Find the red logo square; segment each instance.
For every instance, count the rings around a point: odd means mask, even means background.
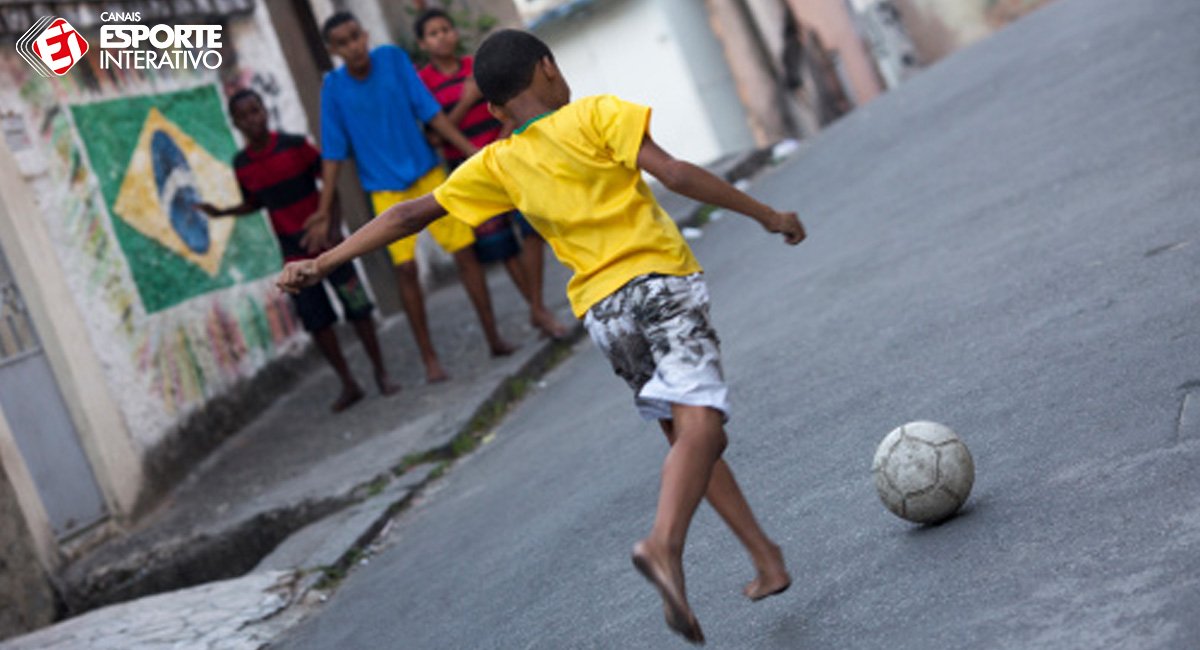
[[[16,48],[23,58],[43,76],[63,76],[80,61],[89,48],[89,44],[69,22],[60,17],[49,16],[41,18],[17,43]]]

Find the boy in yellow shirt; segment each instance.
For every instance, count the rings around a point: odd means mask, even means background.
[[[469,159],[432,193],[390,208],[338,246],[314,259],[287,264],[277,284],[288,292],[314,283],[344,262],[420,230],[448,213],[474,227],[498,213],[519,209],[573,274],[566,290],[576,316],[583,318],[591,336],[635,393],[635,405],[644,418],[658,420],[671,446],[663,467],[658,507],[651,533],[633,547],[632,563],[660,592],[668,625],[692,643],[704,643],[703,633],[687,601],[681,560],[687,529],[701,498],[706,498],[747,549],[757,573],[743,593],[754,601],[785,590],[791,583],[781,551],[760,528],[722,455],[727,442],[724,425],[729,413],[716,336],[708,317],[708,300],[700,266],[673,221],[663,212],[640,174],[644,169],[674,192],[747,215],[794,246],[806,237],[796,213],[775,211],[699,167],[674,159],[651,140],[648,130],[650,110],[607,95],[570,102],[570,90],[546,45],[529,33],[505,29],[489,37],[476,53],[475,80],[497,116],[520,126],[510,138],[493,143]]]

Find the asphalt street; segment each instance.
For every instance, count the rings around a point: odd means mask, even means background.
[[[1200,6],[1193,0],[1060,0],[919,76],[822,133],[802,154],[758,177],[751,193],[771,203],[801,211],[811,239],[791,249],[732,214],[710,225],[695,248],[707,272],[735,408],[727,457],[768,532],[784,547],[796,582],[790,592],[751,604],[738,592],[752,570],[734,539],[705,505],[692,526],[686,560],[691,601],[713,648],[946,649],[1195,649],[1200,639],[1200,303],[1197,299],[1200,209]],[[277,644],[287,649],[684,648],[664,626],[658,598],[629,565],[628,548],[650,528],[665,443],[655,426],[638,421],[627,390],[588,343],[509,416],[490,443],[458,465],[396,524],[381,553],[349,576],[324,609]],[[921,528],[893,517],[878,501],[869,470],[876,444],[894,427],[917,418],[940,421],[956,429],[974,454],[978,478],[964,513],[942,526]]]

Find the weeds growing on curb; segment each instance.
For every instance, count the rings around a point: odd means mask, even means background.
[[[443,466],[434,471],[439,476],[446,470],[445,465],[474,451],[481,445],[483,440],[503,419],[506,414],[529,394],[537,382],[537,378],[543,376],[563,361],[571,353],[573,341],[555,343],[542,360],[524,374],[510,377],[501,384],[489,399],[482,404],[464,427],[449,443],[438,448],[406,456],[392,472],[398,476],[415,467],[426,463],[443,462]]]
[[[409,454],[392,471],[393,476],[397,477],[418,466],[428,463],[437,463],[421,484],[425,484],[444,475],[456,460],[474,451],[493,435],[493,431],[509,411],[530,393],[538,378],[545,375],[570,355],[574,341],[565,341],[554,344],[542,358],[535,360],[522,374],[508,378],[477,410],[460,432],[448,444],[425,452]],[[323,577],[313,586],[315,590],[328,591],[336,589],[352,568],[369,554],[365,547],[356,547],[348,551],[336,564],[320,567]],[[382,492],[390,481],[385,477],[379,477],[361,488],[369,497]],[[389,516],[393,516],[409,506],[410,498],[389,511]]]
[[[714,213],[718,210],[717,206],[710,204],[706,204],[699,208],[692,218],[690,225],[697,227],[702,227],[708,224],[711,220]]]
[[[365,551],[360,548],[352,548],[335,565],[323,566],[318,569],[325,575],[314,585],[315,589],[324,591],[333,589],[346,577],[350,568],[359,562],[365,555]]]
[[[366,485],[365,490],[366,497],[372,497],[378,495],[385,489],[389,482],[386,476],[380,476],[375,479]]]

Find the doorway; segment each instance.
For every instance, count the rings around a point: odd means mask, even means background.
[[[40,497],[56,537],[64,540],[80,533],[108,517],[105,503],[56,380],[3,253],[0,248],[0,410],[7,422]]]

